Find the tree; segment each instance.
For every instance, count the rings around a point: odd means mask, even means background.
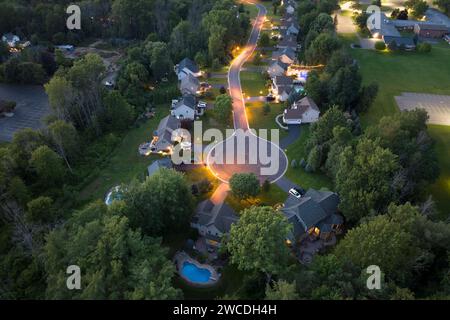
[[[173,63],[168,52],[169,50],[167,45],[163,42],[147,42],[144,47],[144,55],[149,59],[150,63],[150,68],[155,79],[160,80],[173,70]]]
[[[382,41],[377,41],[375,44],[375,49],[381,51],[385,50],[386,48],[386,46],[384,42]]]
[[[420,0],[407,0],[409,1],[405,1],[405,7],[408,9],[412,10],[412,15],[417,18],[419,18],[423,16],[425,12],[428,8],[428,5],[426,1]]]
[[[377,95],[378,91],[378,84],[376,83],[372,83],[370,84],[361,88],[358,100],[357,106],[356,108],[358,112],[363,112],[367,111],[370,106],[371,106]]]
[[[369,14],[364,11],[360,12],[362,13],[357,13],[352,16],[352,18],[354,22],[360,31],[368,30],[367,29],[367,19],[369,18]]]
[[[34,199],[27,203],[27,207],[26,218],[28,222],[35,223],[45,223],[52,222],[55,217],[56,211],[53,207],[53,199],[49,197],[43,196]]]
[[[270,39],[269,34],[265,33],[262,33],[260,37],[258,46],[261,47],[269,47],[270,45]]]
[[[429,43],[425,42],[423,43],[419,43],[417,46],[417,51],[421,53],[427,53],[431,52],[432,47]]]
[[[130,221],[131,226],[137,228],[141,228],[144,234],[148,235],[157,236],[161,235],[163,231],[181,229],[189,224],[189,220],[193,209],[193,201],[190,187],[182,174],[170,169],[160,169],[157,173],[146,179],[143,183],[135,182],[128,186],[124,194],[124,201],[126,205],[124,209]]]
[[[226,123],[228,123],[229,120],[231,116],[232,106],[232,98],[227,94],[222,94],[217,96],[215,100],[214,111],[214,115],[218,121]]]
[[[434,4],[438,6],[447,16],[450,16],[450,0],[434,0],[433,3]]]
[[[331,33],[326,32],[322,33],[315,38],[305,53],[305,58],[308,64],[327,64],[328,60],[334,51],[340,48],[341,45],[338,39]]]
[[[134,111],[132,107],[121,94],[117,91],[112,91],[107,94],[104,98],[103,103],[105,107],[105,113],[104,124],[106,128],[112,131],[122,131],[128,128],[128,127],[132,122],[134,118]]]
[[[131,228],[127,217],[115,214],[116,207],[108,209],[104,204],[99,201],[89,205],[84,209],[75,213],[66,225],[55,230],[49,234],[47,243],[44,248],[48,284],[45,297],[52,299],[175,299],[180,297],[180,291],[172,287],[172,280],[175,270],[173,263],[166,258],[167,250],[161,247],[160,240],[143,236],[139,232]],[[73,264],[78,265],[82,271],[82,290],[67,290],[66,283],[67,278],[66,267]]]
[[[50,140],[55,147],[57,152],[64,160],[69,170],[72,172],[72,169],[70,163],[77,156],[79,149],[79,137],[77,131],[73,125],[62,120],[56,120],[48,126],[48,131]]]
[[[265,103],[263,106],[263,114],[266,115],[270,113],[271,111],[271,107],[269,103]]]
[[[272,283],[273,287],[272,287],[268,284],[267,283],[266,290],[266,295],[265,299],[268,300],[298,300],[299,298],[297,293],[296,292],[296,285],[295,281],[291,283],[288,282],[283,280],[279,280],[275,282]]]
[[[320,13],[316,18],[312,24],[309,32],[314,31],[315,31],[320,34],[320,33],[327,32],[332,32],[335,30],[335,26],[333,20],[329,14],[325,13]]]
[[[55,186],[59,185],[63,182],[64,174],[64,168],[62,163],[62,159],[53,151],[49,147],[45,146],[41,146],[32,152],[30,160],[30,166],[36,173],[38,177],[41,184],[47,186]]]
[[[285,243],[292,226],[280,212],[276,211],[270,207],[252,207],[242,211],[239,221],[231,226],[229,238],[226,245],[231,257],[231,262],[236,265],[240,270],[257,271],[263,272],[267,274],[276,274],[283,271],[289,258],[289,249]]]
[[[391,180],[398,167],[397,157],[388,149],[383,148],[376,142],[366,139],[361,139],[353,149],[351,146],[345,148],[339,158],[339,167],[336,174],[336,189],[341,199],[339,207],[349,221],[356,222],[361,218],[368,215],[372,209],[380,210],[388,204],[392,197]]]
[[[317,146],[314,146],[309,153],[307,160],[307,163],[313,172],[319,169],[322,163],[322,157],[321,148]]]
[[[255,197],[260,191],[260,184],[258,179],[254,173],[235,173],[229,181],[231,191],[236,198],[245,199],[251,197]]]
[[[329,83],[329,90],[330,102],[341,107],[341,108],[349,110],[354,108],[358,100],[359,96],[359,91],[361,86],[362,78],[356,66],[345,66],[347,67],[340,68],[331,79]]]

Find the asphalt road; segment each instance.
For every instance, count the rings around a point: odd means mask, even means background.
[[[275,182],[281,178],[287,170],[288,160],[284,152],[274,143],[258,137],[250,131],[248,120],[246,115],[245,104],[242,92],[240,77],[240,72],[244,64],[252,54],[256,47],[261,29],[266,15],[266,9],[263,5],[255,4],[259,11],[254,23],[247,45],[243,48],[241,53],[233,60],[230,66],[228,76],[228,82],[229,92],[233,102],[233,117],[235,132],[231,137],[219,143],[209,151],[207,158],[207,164],[216,177],[223,182],[227,183],[233,174],[251,172],[255,173],[261,182],[267,180],[271,182]]]

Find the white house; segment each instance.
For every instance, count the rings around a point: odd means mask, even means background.
[[[6,43],[10,47],[15,47],[20,41],[20,40],[19,36],[15,35],[11,33],[7,33],[2,36],[2,41]]]
[[[279,59],[278,59],[275,61],[269,66],[267,71],[270,77],[272,78],[277,76],[281,76],[285,74],[287,70],[289,65],[288,64],[283,62]]]
[[[310,97],[306,96],[298,101],[294,102],[290,108],[285,110],[283,114],[283,121],[287,124],[293,124],[310,123],[315,122],[319,119],[320,111],[316,104]]]
[[[197,207],[196,212],[191,221],[191,227],[198,230],[200,235],[206,238],[208,244],[212,246],[218,246],[223,235],[229,233],[232,224],[238,221],[238,218],[232,208],[228,205],[224,203],[218,204],[216,205],[209,200],[202,201]]]
[[[181,128],[181,124],[180,120],[175,117],[171,115],[169,115],[161,120],[157,129],[154,133],[153,138],[150,144],[150,149],[152,153],[171,153],[175,142],[180,142],[184,139],[183,132],[179,129]]]
[[[196,110],[196,98],[192,95],[186,95],[181,98],[182,99],[177,100],[173,100],[172,103],[171,115],[181,120],[189,119],[190,120],[195,120]]]
[[[294,6],[293,5],[289,3],[286,7],[286,13],[290,15],[294,14],[295,10]]]
[[[195,62],[188,58],[184,58],[179,64],[175,65],[174,70],[177,75],[178,79],[180,81],[184,78],[189,74],[195,77],[197,77],[201,76],[201,72],[198,66]]]
[[[183,95],[196,95],[198,92],[200,87],[200,83],[198,79],[194,76],[191,74],[187,74],[180,82],[179,89]]]
[[[299,32],[298,24],[297,26],[293,21],[286,30],[286,35],[293,35],[297,36]]]

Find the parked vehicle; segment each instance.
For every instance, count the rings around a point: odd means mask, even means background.
[[[300,199],[302,195],[295,189],[297,188],[292,188],[289,190],[289,194],[290,194],[295,197],[299,199],[299,197]]]

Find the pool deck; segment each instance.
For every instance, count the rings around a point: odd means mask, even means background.
[[[177,271],[181,278],[189,284],[189,285],[197,287],[209,287],[217,284],[220,278],[220,275],[213,266],[206,264],[202,264],[192,258],[186,253],[181,251],[176,253],[173,259],[174,264],[175,263]],[[193,264],[200,268],[209,270],[211,272],[211,276],[209,281],[204,283],[194,282],[185,277],[181,272],[184,262],[188,262]]]

